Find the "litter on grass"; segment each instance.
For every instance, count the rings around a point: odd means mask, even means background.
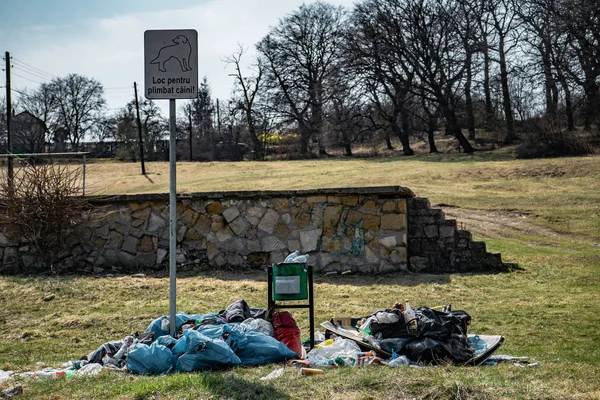
[[[169,317],[162,316],[151,321],[145,332],[132,334],[121,339],[107,342],[80,359],[63,364],[63,369],[46,368],[19,374],[23,377],[70,379],[76,376],[98,374],[103,370],[109,369],[146,375],[223,369],[239,365],[254,366],[288,361],[289,366],[296,367],[301,375],[321,374],[324,370],[332,368],[382,365],[390,367],[418,367],[443,363],[453,363],[459,365],[494,365],[504,360],[519,366],[537,367],[538,363],[524,364],[527,358],[492,355],[504,342],[503,336],[468,334],[471,316],[463,311],[452,311],[449,305],[440,311],[425,307],[411,309],[409,304],[396,303],[391,309],[378,310],[361,318],[335,317],[321,325],[326,329],[325,333],[317,332],[315,336],[317,345],[312,349],[305,349],[300,341],[300,330],[290,312],[280,311],[270,316],[266,309],[251,308],[242,298],[217,313],[201,314],[176,313],[176,335],[169,335]],[[284,368],[278,368],[260,380],[271,380],[283,376]],[[0,371],[0,382],[12,379],[13,371]]]

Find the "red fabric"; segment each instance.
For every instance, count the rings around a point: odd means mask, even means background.
[[[302,355],[302,345],[300,335],[300,330],[293,316],[287,311],[282,311],[274,313],[272,322],[274,329],[274,338],[283,343],[291,350],[300,356]]]

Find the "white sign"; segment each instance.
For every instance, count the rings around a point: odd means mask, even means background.
[[[144,33],[145,96],[149,99],[188,99],[197,97],[198,87],[198,35],[196,30],[149,30]]]

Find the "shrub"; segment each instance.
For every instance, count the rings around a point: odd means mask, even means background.
[[[593,152],[592,146],[588,142],[585,137],[580,136],[575,132],[570,132],[563,130],[558,122],[550,118],[544,117],[532,120],[528,125],[527,132],[521,135],[522,139],[520,144],[517,148],[517,154],[518,158],[541,158],[567,156],[577,156],[589,154]]]
[[[83,212],[89,208],[87,200],[82,195],[81,181],[82,169],[53,163],[35,165],[26,164],[15,172],[12,187],[9,187],[6,177],[2,177],[0,188],[2,197],[0,201],[0,223],[10,227],[17,240],[29,245],[42,269],[55,272],[55,264],[63,258],[69,257],[68,248],[69,240],[74,234]]]

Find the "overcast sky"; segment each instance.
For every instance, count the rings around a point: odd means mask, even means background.
[[[250,49],[245,60],[249,61],[255,45],[282,16],[293,11],[303,3],[311,3],[311,0],[183,0],[178,2],[162,0],[0,0],[0,51],[10,51],[13,61],[12,85],[14,89],[33,88],[55,76],[64,76],[70,73],[76,73],[97,79],[104,85],[109,109],[116,109],[125,105],[133,96],[133,81],[137,82],[143,95],[143,38],[145,29],[197,29],[199,45],[199,75],[208,77],[214,97],[226,98],[230,95],[233,81],[222,59],[234,52],[239,43]],[[330,3],[351,7],[354,0],[329,0]],[[164,111],[168,109],[167,100],[157,102]],[[0,85],[4,86],[5,79],[2,73]]]

